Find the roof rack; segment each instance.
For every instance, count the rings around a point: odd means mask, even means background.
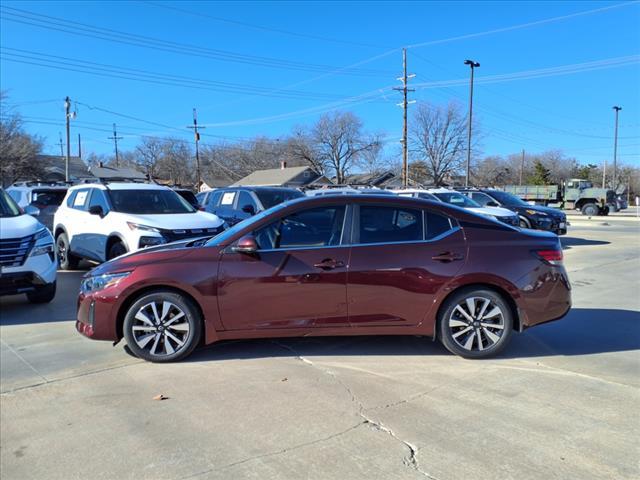
[[[54,181],[47,181],[35,180],[33,181],[21,181],[15,182],[10,186],[19,187],[30,187],[37,186],[62,187],[69,186],[74,184],[74,182]]]

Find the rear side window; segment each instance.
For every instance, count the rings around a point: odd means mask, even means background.
[[[223,192],[219,191],[214,191],[216,192],[211,193],[208,198],[207,201],[207,206],[214,207],[218,206],[219,203]]]
[[[397,242],[406,242],[419,241],[423,240],[423,216],[421,210],[396,207],[360,206],[359,229],[359,243],[363,244]]]
[[[70,204],[71,208],[78,210],[85,210],[88,203],[89,189],[82,189],[74,192],[73,199],[69,198],[68,205]]]
[[[438,214],[430,212],[425,212],[426,222],[426,239],[430,240],[443,234],[452,229],[452,225],[450,220],[448,217]]]
[[[69,195],[66,202],[66,205],[71,208],[73,207],[73,204],[75,200],[75,197],[77,193],[77,191],[72,191]]]

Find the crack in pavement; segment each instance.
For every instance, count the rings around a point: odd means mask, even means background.
[[[419,449],[409,442],[401,438],[390,428],[384,425],[381,421],[377,421],[366,415],[364,405],[357,397],[350,387],[331,370],[318,366],[313,362],[298,353],[293,347],[276,341],[271,341],[276,345],[291,352],[296,359],[317,369],[336,380],[349,394],[353,403],[357,404],[358,408],[358,415],[364,420],[359,425],[366,424],[378,431],[385,433],[400,443],[409,450],[409,456],[403,458],[403,464],[419,473],[430,480],[438,480],[438,479],[421,469],[419,463],[417,456]],[[441,387],[435,387],[432,391]],[[406,399],[408,401],[414,399]]]
[[[7,343],[4,340],[0,339],[0,342],[22,362],[34,372],[38,376],[44,380],[44,382],[41,382],[37,385],[41,385],[49,382],[49,380],[37,370],[12,347]]]

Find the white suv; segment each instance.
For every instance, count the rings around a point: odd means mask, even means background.
[[[26,293],[28,300],[33,303],[48,303],[55,297],[57,264],[53,243],[53,238],[49,230],[31,216],[24,213],[4,190],[0,188],[0,295],[6,295]]]
[[[75,269],[80,258],[101,262],[147,247],[198,237],[213,236],[224,230],[224,222],[215,215],[197,210],[170,188],[152,184],[118,183],[100,184],[81,184],[70,188],[63,202],[56,212],[53,223],[59,262],[62,269]]]

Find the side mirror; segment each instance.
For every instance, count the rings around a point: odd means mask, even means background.
[[[34,216],[36,216],[40,214],[40,210],[36,207],[32,205],[28,205],[24,208],[24,212],[29,215]]]
[[[249,204],[242,207],[242,211],[251,215],[255,215],[255,207],[252,205]]]
[[[104,215],[104,212],[101,206],[99,205],[94,205],[89,208],[89,213],[93,215],[97,215],[101,217],[101,219]]]
[[[497,202],[493,201],[488,201],[486,204],[486,206],[493,207],[499,207],[499,204]]]
[[[254,254],[258,251],[258,246],[254,236],[252,235],[246,235],[238,240],[237,245],[232,248],[233,251],[237,253],[250,254],[248,255]]]

